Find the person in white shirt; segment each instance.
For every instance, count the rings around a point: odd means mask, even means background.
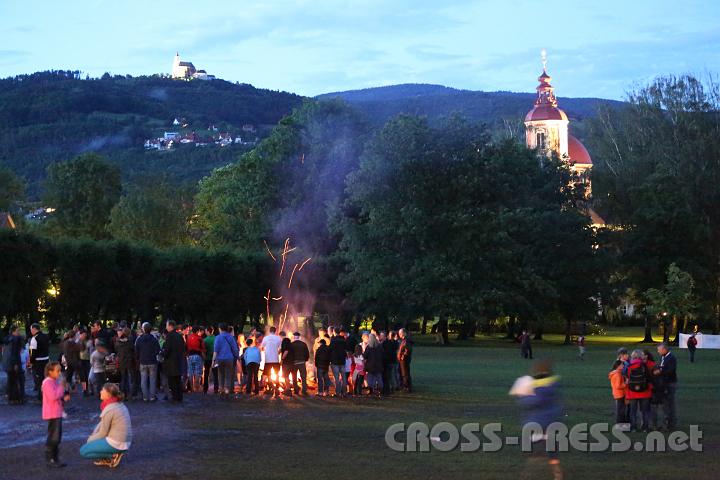
[[[279,352],[282,341],[281,337],[276,334],[276,327],[269,327],[269,334],[264,336],[261,345],[261,349],[264,353],[264,361],[263,378],[264,376],[267,383],[267,377],[270,377],[272,369],[277,374],[280,369],[280,361]]]

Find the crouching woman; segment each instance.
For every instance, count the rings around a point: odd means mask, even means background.
[[[106,383],[100,393],[101,401],[101,408],[100,421],[85,445],[81,446],[80,453],[82,457],[95,460],[95,465],[106,466],[113,468],[117,467],[125,453],[130,448],[132,437],[131,419],[127,408],[122,401],[124,397],[117,384]]]

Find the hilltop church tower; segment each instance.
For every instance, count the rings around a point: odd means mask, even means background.
[[[569,121],[565,112],[558,107],[558,102],[554,92],[554,88],[550,83],[552,79],[547,73],[546,65],[547,65],[546,53],[543,49],[542,54],[543,71],[538,78],[539,84],[536,88],[537,95],[533,107],[527,114],[524,121],[526,129],[526,145],[532,149],[538,149],[539,154],[549,157],[554,153],[561,159],[566,162],[574,173],[578,174],[586,186],[586,194],[588,201],[591,193],[589,174],[593,165],[592,160],[587,150],[582,143],[568,132]],[[595,226],[604,225],[603,219],[597,215],[590,206],[584,208]]]

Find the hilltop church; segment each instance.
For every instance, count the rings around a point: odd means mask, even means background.
[[[194,79],[203,80],[215,80],[215,75],[208,75],[205,70],[197,70],[192,62],[181,61],[178,51],[174,58],[171,74],[171,78],[176,79],[190,80]]]
[[[536,88],[537,95],[533,108],[526,114],[524,122],[526,129],[526,145],[532,149],[537,149],[541,155],[550,156],[554,153],[569,165],[571,170],[578,175],[586,185],[586,194],[589,201],[591,190],[589,174],[594,164],[587,150],[582,143],[568,132],[569,121],[565,112],[558,107],[558,103],[554,93],[554,87],[549,83],[552,79],[547,73],[545,51],[542,52],[543,68],[542,74],[538,78],[539,84]],[[604,226],[606,222],[590,207],[585,205],[583,209],[590,217],[594,227]]]

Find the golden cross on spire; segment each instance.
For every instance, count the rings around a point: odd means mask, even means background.
[[[542,49],[541,52],[541,59],[543,66],[543,71],[547,70],[546,69],[547,59],[547,53],[545,49]]]

